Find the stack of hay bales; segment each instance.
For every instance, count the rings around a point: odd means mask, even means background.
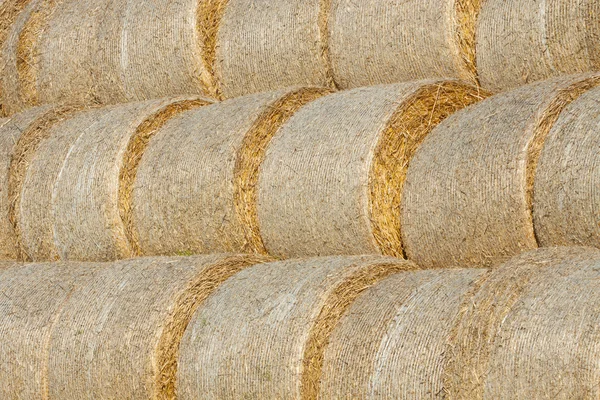
[[[402,233],[407,256],[423,267],[447,267],[452,266],[475,267],[491,266],[523,251],[537,247],[532,214],[534,185],[538,161],[547,135],[566,106],[586,91],[600,83],[599,75],[577,75],[558,78],[522,87],[513,91],[494,96],[447,119],[428,136],[414,158],[408,172],[403,196],[402,215],[403,225]]]

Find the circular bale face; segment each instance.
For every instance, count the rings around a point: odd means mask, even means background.
[[[142,253],[148,255],[183,255],[210,252],[228,251],[265,253],[256,225],[255,189],[258,170],[270,141],[281,125],[303,105],[327,93],[325,88],[293,88],[238,98],[187,112],[174,118],[162,127],[151,142],[141,160],[133,190],[133,220]]]
[[[600,83],[597,75],[575,75],[537,83],[494,96],[449,118],[432,131],[423,143],[410,165],[404,189],[402,208],[402,236],[407,256],[424,267],[484,267],[496,264],[523,251],[537,247],[532,214],[533,188],[538,159],[548,133],[565,107],[583,93]]]
[[[329,336],[348,307],[362,291],[393,273],[417,268],[414,264],[402,260],[373,256],[336,257],[278,262],[255,266],[240,273],[223,284],[196,312],[185,333],[180,352],[177,391],[180,399],[194,399],[205,396],[219,398],[293,398],[316,399],[319,391],[319,382],[324,350],[327,346]]]
[[[477,28],[477,63],[480,81],[483,87],[494,92],[516,88],[521,85],[559,75],[596,71],[600,66],[600,23],[598,19],[600,12],[600,3],[594,0],[485,0],[482,5]]]
[[[281,128],[268,147],[258,180],[258,223],[268,253],[284,258],[308,256],[378,253],[393,256],[402,256],[400,213],[402,189],[408,166],[417,148],[433,127],[453,112],[479,100],[486,95],[473,87],[453,81],[420,81],[408,83],[361,88],[329,95],[315,101],[302,108]]]
[[[48,398],[73,399],[124,398],[131,399],[176,399],[175,384],[180,341],[186,327],[195,310],[221,283],[244,268],[267,260],[262,257],[223,255],[214,255],[180,258],[142,258],[109,264],[89,282],[72,293],[54,324],[48,342]]]
[[[481,0],[383,0],[371,1],[331,0],[331,14],[329,18],[329,45],[335,81],[342,89],[379,84],[440,77],[453,77],[476,83],[475,48],[475,28]]]
[[[600,174],[598,154],[600,154],[600,89],[593,89],[583,95],[564,110],[546,139],[541,155],[535,179],[533,208],[535,231],[541,246],[563,246],[582,245],[600,247],[600,200],[597,188],[600,182]]]
[[[327,48],[327,21],[329,9],[327,0],[293,0],[273,2],[250,0],[211,1],[215,4],[226,3],[221,12],[216,35],[214,62],[214,74],[219,86],[217,90],[223,98],[230,98],[252,93],[268,91],[297,85],[333,87]]]

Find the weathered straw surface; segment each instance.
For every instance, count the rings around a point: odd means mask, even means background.
[[[61,260],[103,261],[126,258],[139,254],[138,248],[132,248],[129,235],[133,230],[131,214],[132,189],[136,174],[136,167],[152,135],[173,116],[192,108],[208,104],[208,100],[189,98],[157,100],[112,107],[106,110],[96,123],[81,131],[74,141],[53,142],[59,146],[69,148],[68,154],[64,157],[58,175],[48,174],[46,170],[38,169],[37,173],[45,174],[53,183],[49,182],[47,187],[52,187],[52,205],[46,212],[51,215],[54,246]],[[61,150],[53,146],[42,146],[36,157],[40,160],[50,160],[59,156]],[[70,126],[81,126],[75,117],[61,128],[64,132]],[[87,120],[88,115],[81,115],[81,119]]]
[[[477,64],[481,83],[485,88],[495,91],[510,89],[529,82],[548,78],[561,74],[594,71],[600,69],[600,3],[595,0],[487,0],[483,3],[477,27]]]
[[[594,89],[584,94],[563,111],[547,138],[540,159],[535,178],[533,211],[536,234],[541,246],[574,245],[584,245],[600,247],[600,200],[598,190],[600,167],[600,89]]]
[[[380,253],[399,257],[402,253],[399,212],[403,182],[409,162],[421,142],[431,129],[451,113],[481,99],[482,95],[475,89],[454,81],[420,81],[400,84],[356,89],[327,96],[306,105],[286,123],[272,141],[260,170],[258,186],[258,220],[266,249],[273,255],[284,257],[316,255],[358,254]]]
[[[598,319],[600,315],[600,295],[595,284],[599,277],[600,251],[584,248],[552,248],[538,250],[515,258],[490,273],[483,270],[454,270],[406,272],[395,275],[364,292],[348,310],[331,336],[325,353],[320,398],[369,398],[392,399],[402,398],[493,399],[593,399],[600,395],[597,383],[600,376],[597,360],[600,353]]]
[[[34,43],[30,43],[31,37],[31,30],[27,31],[25,27],[35,14],[43,0],[31,0],[24,8],[18,16],[10,29],[7,33],[6,39],[1,50],[2,58],[2,73],[0,77],[1,86],[0,93],[2,96],[2,110],[4,115],[10,115],[23,110],[28,106],[34,104],[36,99],[36,92],[31,93],[30,81],[29,77],[35,74],[34,66],[29,65],[32,61],[33,54],[37,52],[37,48]]]
[[[340,88],[347,88],[384,83],[391,83],[419,79],[441,77],[454,77],[476,83],[475,48],[475,28],[481,0],[394,0],[374,1],[332,0],[332,10],[329,19],[329,45],[335,81]]]
[[[50,335],[65,304],[78,286],[85,284],[98,269],[95,265],[83,264],[76,265],[54,264],[30,264],[26,266],[0,270],[0,398],[5,399],[47,399],[48,389],[48,351]]]
[[[402,211],[402,234],[407,256],[424,267],[446,267],[450,266],[475,267],[489,266],[537,245],[533,227],[532,210],[533,185],[537,162],[546,136],[564,107],[588,89],[600,83],[598,76],[579,75],[559,78],[526,86],[513,91],[495,96],[447,119],[428,136],[411,163],[404,188]]]
[[[73,293],[54,325],[49,343],[48,366],[49,398],[69,400],[94,399],[175,399],[175,383],[180,342],[185,329],[197,308],[222,282],[246,267],[267,260],[251,256],[206,255],[186,258],[143,258],[111,264],[95,277],[92,282]]]
[[[205,67],[203,58],[204,46],[204,36],[200,19],[204,17],[201,8],[204,3],[210,3],[209,0],[146,0],[142,1],[128,1],[124,7],[123,30],[122,37],[126,39],[121,55],[123,80],[129,100],[144,100],[169,96],[207,93],[206,85],[208,72]]]
[[[305,260],[295,260],[259,265],[241,272],[223,284],[198,310],[190,322],[182,341],[179,361],[178,394],[181,400],[203,398],[236,399],[242,398],[317,399],[323,356],[331,332],[347,309],[361,292],[387,276],[399,271],[416,269],[415,264],[402,260],[373,256],[335,257]]]
[[[184,113],[167,122],[150,143],[140,162],[133,193],[132,223],[136,228],[135,236],[142,253],[148,255],[178,255],[225,251],[262,251],[262,243],[256,231],[255,205],[243,203],[255,198],[254,189],[258,168],[269,140],[294,111],[309,101],[325,93],[324,89],[292,89],[243,97]]]
[[[444,353],[449,332],[473,281],[482,276],[485,270],[472,269],[405,272],[394,275],[369,289],[351,306],[332,335],[325,353],[320,398],[327,399],[365,399],[369,398],[388,399],[414,399],[437,398],[443,393],[443,372]]]
[[[229,98],[251,93],[267,91],[297,85],[333,86],[328,58],[327,43],[327,17],[329,10],[329,0],[295,0],[279,1],[227,0],[218,28],[215,57],[214,72],[220,86],[218,90],[222,97]]]
[[[0,186],[0,259],[17,259],[19,256],[19,248],[15,229],[12,203],[9,189],[9,185],[11,174],[11,166],[13,157],[18,149],[17,145],[21,136],[35,120],[43,114],[48,111],[47,107],[33,108],[26,112],[14,116],[10,119],[3,119],[1,123],[0,132],[0,177],[1,181]]]

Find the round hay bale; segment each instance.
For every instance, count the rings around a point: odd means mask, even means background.
[[[146,0],[144,1],[130,1],[124,6],[123,35],[125,39],[125,48],[121,55],[123,79],[128,100],[145,100],[170,96],[197,94],[202,95],[210,93],[207,88],[213,85],[205,65],[204,54],[205,42],[212,37],[213,44],[216,32],[207,30],[205,18],[210,18],[203,12],[209,0]],[[223,2],[219,0],[215,3]]]
[[[484,88],[494,91],[510,89],[527,83],[560,75],[596,71],[600,69],[600,4],[597,0],[485,0],[482,6],[477,27],[477,63],[480,81]]]
[[[186,327],[198,307],[222,282],[246,267],[266,261],[265,257],[222,255],[206,255],[197,257],[168,259],[162,258],[144,258],[109,264],[86,285],[73,293],[64,305],[60,317],[55,321],[48,344],[48,398],[69,400],[92,399],[175,399],[175,381],[177,374],[180,343]]]
[[[597,360],[600,354],[598,321],[600,306],[600,296],[595,284],[599,277],[600,251],[583,248],[550,248],[524,254],[491,271],[473,269],[464,270],[413,271],[394,275],[365,291],[346,312],[330,337],[325,354],[321,384],[320,398],[418,398],[485,399],[596,398],[600,393],[597,384],[600,372]]]
[[[364,290],[393,273],[418,268],[413,264],[403,260],[374,256],[357,256],[288,261],[259,265],[241,272],[223,284],[197,311],[190,322],[181,344],[177,390],[180,399],[215,398],[240,398],[317,399],[324,351],[327,347],[329,336],[353,301]]]
[[[325,88],[294,88],[239,98],[197,109],[178,116],[167,122],[150,143],[140,163],[133,191],[133,224],[142,255],[184,255],[221,251],[265,252],[257,226],[255,198],[258,169],[270,140],[282,124],[306,103],[329,92]]]
[[[45,177],[31,178],[36,182],[43,182],[44,178],[51,181],[45,185],[52,188],[52,202],[46,213],[51,214],[53,242],[60,260],[105,261],[132,257],[140,254],[139,247],[135,241],[132,217],[132,192],[139,162],[152,136],[171,118],[190,109],[207,105],[210,101],[199,98],[178,98],[157,100],[112,107],[102,111],[96,123],[80,131],[72,142],[66,140],[49,142],[47,146],[42,145],[36,156],[36,167],[54,161],[63,148],[69,148],[68,153],[62,158],[59,175],[49,174],[47,169],[36,169]],[[59,128],[66,132],[72,126],[79,130],[82,125],[76,116]],[[28,186],[32,194],[36,187]],[[81,119],[87,120],[88,115],[81,115]]]
[[[585,91],[600,83],[600,76],[576,75],[540,82],[492,97],[447,119],[428,136],[415,156],[408,171],[401,208],[403,241],[408,258],[425,267],[446,267],[450,266],[477,267],[491,266],[523,251],[537,247],[532,218],[533,187],[537,163],[545,138],[564,108]]]
[[[472,283],[484,274],[485,270],[469,269],[465,270],[438,270],[407,272],[394,275],[365,291],[348,310],[332,334],[325,353],[319,398],[330,399],[360,399],[375,398],[386,399],[409,398],[416,399],[435,398],[434,394],[443,393],[443,368],[447,337],[461,306],[467,296]]]
[[[475,83],[477,74],[475,62],[475,32],[477,16],[481,5],[481,0],[392,0],[374,1],[333,0],[329,22],[329,45],[335,81],[340,89],[437,77],[453,77]]]
[[[599,157],[600,143],[600,89],[593,89],[583,95],[563,111],[547,138],[540,159],[535,179],[533,208],[535,231],[541,246],[557,246],[582,245],[600,247],[600,210],[598,206],[600,200],[597,188],[600,181]]]
[[[402,200],[402,190],[407,168],[415,151],[432,128],[453,112],[481,99],[484,95],[475,88],[455,81],[423,81],[355,89],[321,98],[304,107],[285,124],[272,141],[260,170],[258,186],[258,218],[260,230],[268,253],[284,258],[319,255],[368,254],[377,253],[393,256],[402,256],[399,207]]]
[[[298,0],[276,1],[238,0],[209,1],[215,7],[221,7],[221,12],[212,12],[216,17],[214,24],[217,28],[214,55],[214,74],[219,86],[215,89],[221,97],[228,98],[236,97],[246,94],[279,89],[296,85],[312,85],[333,87],[327,44],[327,23],[330,0]]]
[[[84,284],[102,267],[92,264],[29,264],[24,266],[0,270],[0,366],[0,397],[4,399],[48,399],[48,355],[50,336],[66,303],[77,287]]]
[[[2,119],[0,130],[0,241],[0,259],[9,259],[16,260],[19,256],[19,247],[12,212],[13,210],[9,188],[12,159],[18,152],[17,144],[21,136],[38,117],[48,111],[48,107],[42,107],[29,110],[21,114],[14,115],[11,119]]]
[[[38,9],[44,0],[31,0],[18,16],[7,34],[6,40],[2,45],[1,53],[2,65],[2,74],[0,75],[3,115],[10,115],[24,110],[29,106],[33,106],[37,101],[37,91],[32,86],[32,79],[37,75],[36,65],[29,64],[35,62],[33,54],[37,54],[37,48],[34,40],[36,35],[33,31],[38,31],[39,27],[31,25],[31,29],[25,30],[30,20],[35,20],[38,14]]]

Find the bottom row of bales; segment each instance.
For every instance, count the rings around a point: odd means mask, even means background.
[[[523,254],[494,269],[422,270],[409,261],[377,256],[330,257],[275,262],[256,256],[211,255],[182,258],[145,258],[108,264],[64,263],[17,265],[6,263],[0,266],[0,399],[226,399],[451,398],[455,399],[576,398],[599,398],[600,292],[595,288],[600,276],[600,250],[585,248],[546,248]]]

